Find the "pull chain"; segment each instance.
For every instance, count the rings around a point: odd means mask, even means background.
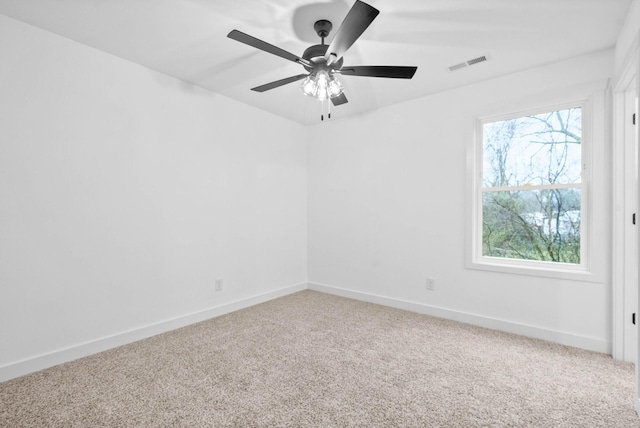
[[[321,102],[321,121],[324,121],[324,113],[325,109],[324,108],[324,104],[325,100],[320,100]],[[331,103],[330,99],[327,99],[328,106],[327,109],[328,113],[327,118],[330,119],[331,119]]]

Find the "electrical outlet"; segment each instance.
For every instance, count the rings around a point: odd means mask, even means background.
[[[221,278],[217,278],[215,281],[215,291],[222,291],[223,289],[223,279]]]
[[[426,285],[426,289],[430,291],[434,291],[435,289],[435,279],[431,278],[427,278]]]

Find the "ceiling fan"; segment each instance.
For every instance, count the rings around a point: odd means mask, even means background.
[[[263,92],[304,79],[301,88],[304,93],[322,101],[330,100],[334,107],[348,102],[341,84],[335,75],[411,79],[418,67],[404,66],[343,66],[343,56],[374,20],[379,13],[377,9],[359,0],[355,1],[329,45],[325,45],[325,39],[329,34],[333,26],[330,21],[322,19],[315,22],[314,29],[321,39],[321,44],[311,46],[305,50],[301,57],[249,35],[234,29],[228,34],[229,38],[302,65],[308,73],[301,74],[282,79],[252,88],[253,91]],[[321,115],[322,121],[325,115]]]

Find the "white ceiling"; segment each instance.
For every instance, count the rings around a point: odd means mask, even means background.
[[[305,72],[302,66],[245,45],[225,37],[230,30],[237,29],[299,55],[310,45],[319,43],[312,24],[319,19],[330,19],[334,24],[334,33],[355,0],[314,1],[310,0],[0,0],[0,13],[22,21],[303,124],[313,124],[319,121],[320,103],[302,94],[298,82],[263,93],[253,92],[249,88]],[[418,66],[418,71],[412,80],[388,79],[347,76],[341,77],[349,103],[332,109],[332,117],[344,117],[550,62],[612,47],[616,39],[632,0],[364,0],[379,10],[380,14],[344,57],[344,65],[401,65]],[[490,54],[490,61],[452,72],[448,67],[485,54]]]

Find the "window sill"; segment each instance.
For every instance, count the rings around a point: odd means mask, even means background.
[[[603,282],[601,275],[597,275],[583,267],[567,265],[546,263],[541,266],[534,266],[526,262],[520,263],[516,260],[506,260],[486,258],[467,263],[467,268],[471,269],[489,271],[509,274],[533,276],[575,281],[597,283]]]

